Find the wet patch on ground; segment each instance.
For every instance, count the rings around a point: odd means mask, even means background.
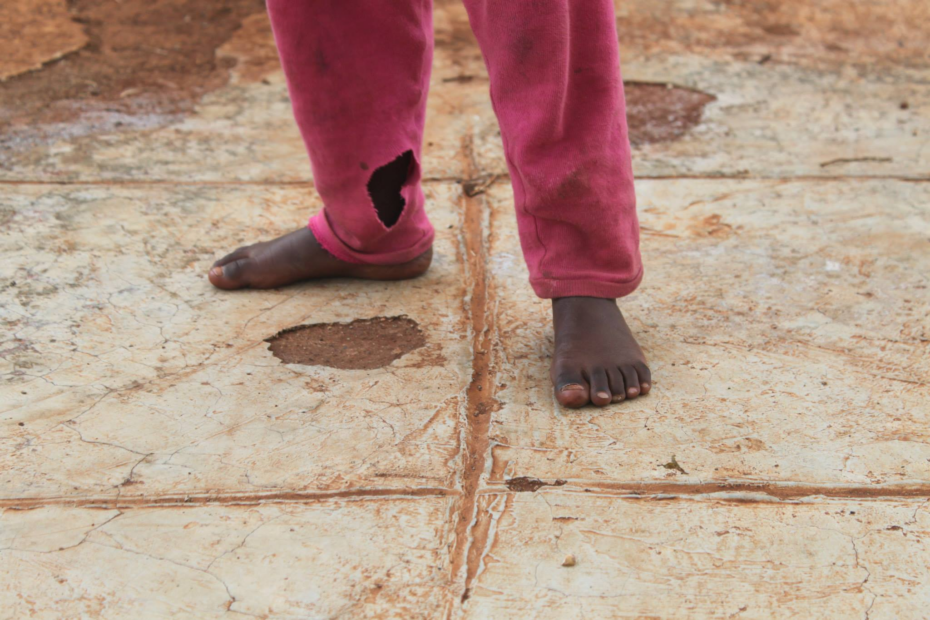
[[[270,351],[284,363],[324,366],[341,369],[374,369],[383,367],[426,344],[426,339],[417,322],[405,316],[395,316],[358,320],[347,323],[326,323],[296,326],[282,331],[265,341],[270,344]]]
[[[689,130],[700,123],[706,105],[716,100],[715,96],[701,91],[660,83],[636,82],[624,82],[630,142],[633,146],[672,141],[680,138]]]
[[[87,44],[40,69],[15,75],[0,84],[0,150],[27,146],[59,137],[70,137],[116,130],[123,127],[141,129],[165,124],[190,111],[203,94],[227,84],[229,68],[236,64],[235,55],[220,56],[215,52],[234,35],[248,16],[264,11],[264,3],[260,0],[72,0],[69,4],[71,19],[82,27]],[[9,55],[11,49],[28,48],[39,44],[29,32],[0,41],[0,56]]]

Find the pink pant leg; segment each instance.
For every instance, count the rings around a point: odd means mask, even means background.
[[[354,2],[347,0],[267,0],[267,4],[281,61],[287,78],[294,114],[310,156],[315,184],[325,206],[309,223],[320,244],[339,259],[355,263],[394,264],[410,261],[430,247],[434,232],[424,212],[424,198],[420,183],[420,156],[433,47],[431,0],[369,0]],[[373,173],[410,151],[411,155],[406,182],[398,189],[404,203],[398,220],[382,222],[367,188]]]
[[[499,121],[513,186],[521,242],[535,292],[541,297],[586,296],[616,298],[632,293],[642,278],[637,218],[613,0],[464,0],[471,22],[483,52],[491,81],[491,96]]]

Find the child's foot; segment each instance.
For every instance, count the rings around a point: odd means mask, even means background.
[[[646,394],[651,390],[651,376],[643,353],[631,332],[614,300],[588,297],[566,297],[552,300],[555,335],[555,352],[551,370],[551,376],[559,403],[567,407],[576,408],[591,403],[601,406]]]
[[[397,265],[373,265],[348,263],[335,258],[318,243],[310,229],[305,227],[282,236],[276,239],[239,248],[215,263],[209,273],[209,280],[215,286],[222,289],[257,288],[262,289],[279,287],[304,280],[333,277],[345,277],[378,280],[398,280],[414,278],[424,273],[431,263],[432,253],[431,248],[411,261]]]

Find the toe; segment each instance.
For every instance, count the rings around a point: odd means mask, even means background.
[[[625,387],[625,382],[619,368],[614,367],[607,369],[607,373],[610,386],[610,391],[612,395],[612,402],[619,402],[625,400],[626,396]]]
[[[248,286],[248,271],[252,260],[244,257],[231,262],[227,263],[222,266],[216,266],[211,269],[208,275],[210,282],[215,286],[222,289],[230,290],[242,288]]]
[[[602,407],[606,406],[611,403],[612,397],[609,384],[608,376],[606,372],[603,368],[597,368],[589,373],[590,379],[591,402],[597,406]]]
[[[556,396],[559,403],[563,406],[571,408],[578,408],[586,405],[589,401],[589,385],[580,372],[580,371],[573,373],[569,373],[559,374],[555,382]]]
[[[624,378],[626,386],[626,394],[627,398],[635,398],[640,395],[640,386],[637,373],[633,366],[621,366],[620,370]]]
[[[248,256],[248,247],[240,247],[217,261],[211,267],[222,267],[227,264],[234,261]]]
[[[640,393],[643,395],[648,394],[651,388],[652,381],[651,380],[651,372],[645,363],[639,363],[635,365],[640,384]]]

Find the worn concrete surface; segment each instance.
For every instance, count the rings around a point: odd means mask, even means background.
[[[438,233],[434,266],[424,278],[405,283],[322,282],[263,292],[219,293],[203,277],[211,262],[231,247],[293,229],[319,207],[261,4],[252,0],[32,1],[0,10],[0,348],[0,617],[336,617],[815,617],[922,618],[930,601],[927,503],[930,498],[930,184],[930,61],[924,43],[928,5],[918,0],[783,2],[677,0],[617,2],[647,277],[623,306],[652,363],[655,388],[648,397],[609,409],[560,410],[546,381],[551,342],[546,303],[533,298],[519,252],[507,176],[481,58],[458,2],[436,3],[437,45],[424,162],[428,208]],[[357,370],[280,363],[264,340],[290,326],[398,316],[417,322],[426,343],[383,367]]]

